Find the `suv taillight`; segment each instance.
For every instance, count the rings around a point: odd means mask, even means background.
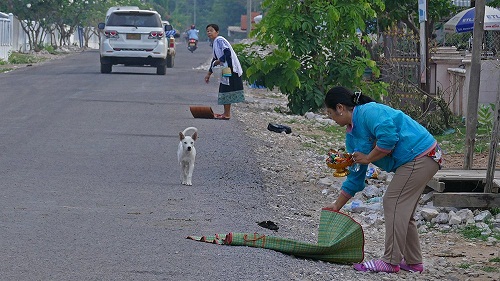
[[[159,39],[163,37],[164,36],[164,32],[162,31],[153,31],[149,33],[149,35],[148,39]]]
[[[104,32],[105,36],[108,38],[118,38],[119,36],[118,37],[118,32],[114,30],[107,30],[105,31]]]

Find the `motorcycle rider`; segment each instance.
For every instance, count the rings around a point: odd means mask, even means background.
[[[192,25],[191,26],[190,30],[187,31],[187,32],[188,42],[189,40],[190,39],[195,39],[197,44],[199,38],[198,37],[199,30],[196,29],[194,24]]]

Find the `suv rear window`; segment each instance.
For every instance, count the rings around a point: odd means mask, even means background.
[[[109,18],[107,25],[110,26],[124,26],[145,27],[162,27],[162,23],[160,19],[156,14],[136,13],[112,13]]]

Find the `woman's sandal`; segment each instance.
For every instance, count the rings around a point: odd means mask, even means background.
[[[354,264],[354,269],[359,271],[368,272],[380,272],[395,273],[399,272],[401,266],[397,265],[393,265],[385,262],[381,260],[372,260],[362,263],[358,264]]]
[[[415,272],[422,273],[424,269],[424,268],[422,263],[414,264],[407,264],[405,260],[403,259],[401,263],[399,265],[401,269],[407,271],[411,272]]]
[[[223,120],[228,120],[231,118],[229,117],[224,116],[226,115],[220,114],[214,114],[214,118],[216,119]]]

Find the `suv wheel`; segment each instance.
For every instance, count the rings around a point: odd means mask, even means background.
[[[107,64],[101,63],[101,73],[111,73],[112,71],[112,64]]]
[[[174,57],[170,55],[168,55],[166,59],[166,64],[168,68],[173,68],[174,66]]]
[[[165,63],[164,62],[157,65],[157,72],[156,70],[157,75],[165,75],[166,73],[166,69],[167,67]]]

